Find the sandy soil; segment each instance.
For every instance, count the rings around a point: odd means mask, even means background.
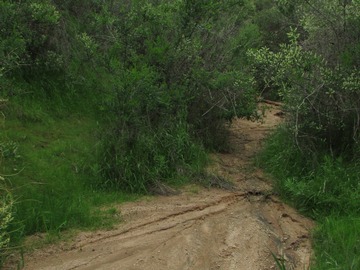
[[[276,108],[272,108],[267,114],[263,124],[244,120],[234,120],[230,130],[232,149],[231,153],[213,155],[214,164],[208,170],[234,182],[237,190],[206,189],[192,186],[187,188],[179,195],[164,197],[158,197],[144,201],[130,203],[118,206],[125,220],[114,230],[80,234],[69,245],[59,245],[36,251],[32,254],[25,256],[25,269],[31,270],[52,269],[92,269],[167,270],[171,269],[212,270],[238,269],[254,270],[277,269],[272,254],[284,260],[289,269],[308,269],[311,253],[311,249],[309,232],[313,226],[313,222],[299,215],[295,210],[281,202],[272,192],[271,185],[261,171],[252,166],[252,159],[261,145],[262,138],[281,121]]]

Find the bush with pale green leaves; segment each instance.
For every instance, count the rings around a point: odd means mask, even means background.
[[[6,255],[6,251],[10,243],[9,226],[13,219],[13,201],[12,197],[9,192],[5,189],[0,187],[0,266]],[[0,176],[0,181],[4,181],[4,178]]]
[[[356,155],[358,147],[360,120],[360,88],[359,71],[357,67],[346,67],[340,64],[337,68],[332,67],[324,57],[318,53],[307,50],[301,45],[300,36],[294,28],[289,34],[290,44],[282,44],[278,52],[274,52],[266,48],[248,51],[248,55],[253,59],[255,68],[263,70],[263,77],[266,84],[277,90],[278,94],[284,102],[284,108],[287,113],[286,123],[294,138],[294,142],[300,147],[310,153],[315,153],[319,151],[327,151],[332,155],[337,156],[344,153],[351,155]]]

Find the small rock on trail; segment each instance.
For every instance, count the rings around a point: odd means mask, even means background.
[[[281,202],[272,192],[271,184],[259,169],[252,167],[253,159],[267,133],[281,121],[279,109],[273,107],[268,112],[262,123],[239,119],[233,122],[230,131],[232,149],[230,153],[213,155],[214,164],[209,168],[209,172],[230,180],[236,185],[234,191],[215,189],[207,189],[195,186],[186,188],[180,195],[153,198],[147,201],[134,202],[120,205],[119,209],[123,215],[124,221],[114,230],[79,234],[72,242],[66,245],[57,245],[25,255],[25,269],[31,270],[52,269],[56,270],[85,269],[173,270],[232,270],[256,270],[277,269],[273,255],[284,261],[289,269],[308,269],[311,256],[310,230],[314,227],[312,221],[298,214],[295,210]]]

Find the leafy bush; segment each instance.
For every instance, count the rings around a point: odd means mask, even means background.
[[[112,187],[126,189],[133,192],[146,191],[149,184],[155,181],[171,179],[176,171],[191,164],[204,161],[204,150],[191,139],[186,119],[186,112],[181,112],[183,100],[180,92],[176,91],[167,92],[157,86],[157,74],[147,67],[141,70],[132,69],[128,73],[126,79],[120,81],[121,85],[116,91],[116,97],[112,101],[112,118],[114,122],[110,125],[106,125],[106,131],[102,136],[102,148],[103,156],[99,156],[103,163],[103,173],[110,182],[106,184]]]
[[[0,14],[2,14],[0,24],[2,30],[1,33],[0,53],[2,61],[1,64],[7,72],[15,73],[21,70],[30,70],[35,69],[53,59],[56,53],[52,37],[57,26],[59,25],[61,16],[59,12],[51,2],[46,0],[33,2],[27,1],[22,2],[3,0],[0,3]],[[54,65],[54,62],[50,62],[48,66]]]
[[[360,85],[358,79],[358,69],[342,69],[335,70],[328,66],[325,60],[312,52],[305,51],[298,43],[298,36],[294,31],[289,34],[292,43],[285,45],[281,45],[281,50],[277,53],[272,52],[265,48],[258,51],[250,51],[249,53],[257,64],[265,68],[266,72],[265,79],[268,83],[275,85],[285,103],[285,109],[288,113],[287,118],[287,124],[300,148],[312,151],[327,149],[331,155],[337,155],[346,152],[351,155],[356,153],[359,124],[357,120],[360,116],[358,111],[359,105],[358,91]]]
[[[114,16],[112,21],[102,21],[108,28],[111,26],[114,39],[106,45],[105,56],[105,65],[113,75],[111,76],[112,87],[106,90],[106,96],[104,104],[104,111],[109,118],[109,125],[105,125],[102,137],[101,171],[106,179],[106,185],[114,186],[133,191],[145,191],[154,181],[170,179],[176,176],[179,171],[189,171],[184,175],[191,175],[191,164],[201,164],[204,159],[204,146],[211,149],[222,148],[226,139],[223,130],[224,124],[236,116],[253,116],[256,108],[256,97],[251,76],[228,66],[233,62],[232,54],[224,50],[227,46],[235,46],[224,39],[227,32],[234,36],[238,34],[235,17],[232,12],[231,25],[221,24],[220,15],[229,12],[229,3],[222,6],[216,1],[193,2],[187,1],[141,4],[141,0],[129,6],[122,5],[122,18]],[[114,11],[107,9],[100,16]],[[99,45],[98,50],[104,50],[104,45]]]

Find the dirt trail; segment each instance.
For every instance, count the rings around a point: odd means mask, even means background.
[[[313,222],[300,215],[293,209],[279,201],[272,193],[270,184],[260,171],[251,166],[252,160],[264,137],[280,120],[277,108],[269,110],[263,124],[242,120],[235,120],[231,128],[231,144],[233,148],[231,153],[213,155],[214,163],[209,170],[236,183],[236,191],[228,191],[217,189],[188,188],[179,195],[167,197],[160,197],[146,201],[130,203],[119,206],[125,221],[114,230],[91,233],[82,233],[66,248],[57,246],[37,251],[33,254],[25,257],[25,269],[68,269],[89,269],[170,270],[174,269],[207,270],[235,270],[277,269],[271,253],[284,258],[289,269],[307,269],[310,261],[311,249],[308,231],[313,227]]]

